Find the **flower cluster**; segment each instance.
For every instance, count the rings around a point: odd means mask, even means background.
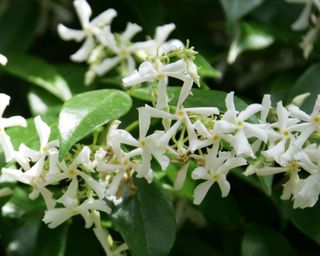
[[[132,38],[138,33],[142,31],[141,27],[134,23],[128,23],[125,29],[121,34],[112,32],[111,23],[118,13],[113,9],[108,9],[90,21],[92,13],[91,8],[85,0],[74,0],[74,6],[81,24],[82,29],[78,30],[70,29],[60,23],[58,27],[58,33],[64,40],[85,41],[80,49],[75,54],[71,55],[71,59],[76,62],[87,62],[90,66],[85,79],[86,84],[90,84],[97,75],[101,76],[118,66],[120,75],[123,76],[130,74],[136,67],[136,61],[142,61],[148,56],[170,52],[170,51],[184,46],[182,42],[176,39],[166,41],[169,35],[175,28],[175,24],[167,24],[157,28],[153,39],[149,39],[141,42],[132,42]]]
[[[281,101],[273,108],[271,102],[270,95],[265,95],[260,103],[251,104],[244,109],[238,109],[235,104],[233,91],[227,94],[225,100],[226,111],[222,111],[216,107],[184,107],[186,99],[190,97],[193,84],[199,85],[198,68],[194,62],[196,52],[188,44],[184,46],[178,39],[166,41],[175,26],[171,23],[157,28],[154,38],[143,42],[132,43],[131,38],[142,29],[136,24],[128,23],[126,30],[120,35],[111,33],[110,23],[117,13],[112,9],[107,10],[91,21],[91,9],[85,0],[75,0],[74,5],[81,23],[82,30],[74,30],[59,24],[58,31],[65,40],[84,41],[83,45],[71,58],[75,61],[86,61],[91,65],[86,77],[90,80],[96,75],[103,75],[115,66],[125,67],[121,72],[124,77],[122,81],[125,88],[146,83],[152,84],[154,96],[152,105],[146,105],[138,108],[139,128],[139,135],[137,139],[127,130],[119,128],[120,121],[116,120],[109,126],[104,145],[75,145],[62,161],[59,161],[59,140],[50,140],[51,128],[38,116],[33,119],[40,143],[37,150],[22,144],[15,150],[6,131],[7,127],[28,125],[26,120],[19,116],[7,118],[2,117],[4,110],[8,106],[10,97],[0,93],[0,142],[4,151],[7,165],[2,171],[2,175],[32,187],[29,199],[43,198],[47,208],[42,220],[51,228],[57,227],[75,215],[82,215],[86,228],[93,227],[93,231],[102,245],[107,255],[119,255],[128,248],[125,243],[116,248],[110,242],[110,236],[102,225],[100,214],[111,214],[111,204],[120,205],[125,196],[135,191],[134,177],[145,179],[151,183],[158,168],[165,172],[171,163],[181,163],[181,168],[177,172],[173,187],[179,189],[183,188],[191,161],[197,162],[197,167],[191,171],[190,178],[198,183],[194,191],[194,204],[201,204],[210,188],[216,183],[220,188],[222,197],[227,197],[231,188],[228,178],[229,171],[238,168],[246,175],[268,175],[285,174],[286,179],[283,185],[282,199],[292,199],[295,207],[311,207],[317,202],[320,192],[320,149],[317,141],[320,130],[320,96],[318,96],[311,114],[304,113],[296,104],[285,107]],[[171,104],[167,89],[170,79],[179,80],[182,85],[176,105]],[[157,130],[150,126],[154,121],[158,123]],[[0,190],[0,196],[11,192],[7,190]],[[134,57],[141,62],[137,69]]]
[[[297,20],[291,26],[293,30],[297,31],[304,30],[308,29],[308,32],[304,36],[300,46],[303,50],[306,59],[312,51],[316,40],[319,34],[320,24],[320,18],[319,14],[320,10],[320,0],[285,0],[290,3],[305,4],[303,10]]]

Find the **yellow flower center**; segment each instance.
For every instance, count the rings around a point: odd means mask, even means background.
[[[299,169],[299,163],[298,165],[297,161],[294,160],[290,162],[288,166],[290,170],[291,170],[295,171]]]
[[[313,117],[313,122],[318,126],[320,126],[320,115],[316,115],[318,116]]]
[[[239,121],[238,120],[236,124],[238,128],[242,128],[244,124],[244,122],[240,120]]]

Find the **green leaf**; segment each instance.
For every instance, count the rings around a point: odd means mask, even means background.
[[[274,41],[273,35],[264,28],[256,24],[252,23],[244,22],[240,22],[234,38],[230,47],[227,59],[228,63],[233,63],[240,54],[245,51],[250,50],[259,50],[267,47],[271,45]]]
[[[195,59],[194,62],[199,68],[198,71],[200,77],[203,78],[221,78],[222,75],[218,70],[211,66],[211,65],[202,55],[198,54],[197,54]]]
[[[293,205],[292,202],[288,201],[283,201],[283,199],[280,203],[282,207],[282,208],[287,215],[295,226],[307,236],[313,240],[320,245],[320,224],[319,220],[320,212],[320,202],[318,201],[315,206],[309,208],[301,209],[293,209]]]
[[[305,101],[302,107],[305,111],[310,112],[311,112],[314,106],[314,104],[317,98],[318,94],[320,94],[320,88],[319,84],[320,78],[320,63],[316,63],[309,67],[301,76],[295,83],[290,91],[290,97],[288,98],[292,99],[296,96],[303,93],[310,92],[311,94]]]
[[[188,97],[184,103],[184,107],[218,107],[222,113],[226,111],[225,102],[225,98],[227,94],[226,92],[214,90],[203,89],[193,88],[192,91],[192,95]],[[150,93],[151,87],[143,87],[141,88],[133,89],[130,93],[131,96],[145,101],[151,101]],[[168,94],[171,100],[169,103],[170,105],[174,106],[177,104],[181,88],[182,87],[167,87]],[[235,103],[237,109],[241,110],[245,109],[247,105],[244,101],[237,97],[234,97]]]
[[[7,2],[8,6],[3,15],[1,15],[0,22],[0,29],[1,33],[0,40],[0,47],[1,51],[7,50],[22,51],[27,49],[32,43],[34,39],[37,26],[39,22],[39,3],[36,1],[29,1],[11,0]],[[1,7],[5,8],[5,4]]]
[[[31,55],[25,54],[11,54],[6,54],[9,60],[6,66],[3,67],[3,71],[4,70],[11,74],[29,82],[35,85],[39,86],[43,88],[57,97],[64,101],[71,97],[71,93],[67,83],[64,79],[54,68],[54,67],[47,63],[43,60],[37,57]]]
[[[278,256],[293,256],[297,255],[293,248],[287,240],[282,234],[271,228],[267,226],[264,226],[260,224],[249,224],[246,230],[243,238],[241,251],[243,256],[271,256],[269,255]]]
[[[116,210],[112,215],[113,222],[116,228],[122,235],[134,256],[163,256],[168,255],[174,243],[176,231],[175,217],[173,207],[171,203],[162,193],[155,183],[149,184],[144,180],[140,179],[136,179],[136,184],[138,189],[135,195],[126,199]]]
[[[70,227],[69,223],[65,223],[61,225],[54,229],[49,229],[43,222],[38,232],[36,244],[35,253],[32,255],[39,256],[60,256],[65,255],[66,248],[69,228]]]
[[[59,117],[59,129],[60,149],[59,154],[60,160],[62,160],[66,152],[77,142],[92,132],[97,127],[107,123],[111,120],[121,117],[130,110],[132,102],[130,97],[125,93],[118,90],[105,89],[103,90],[96,90],[76,95],[64,104]]]
[[[272,194],[272,190],[273,176],[271,175],[269,176],[257,176],[258,179],[260,183],[261,187],[265,192],[266,194],[270,196]]]
[[[232,23],[249,13],[261,4],[262,4],[264,0],[220,0],[226,16],[227,16],[228,21]]]

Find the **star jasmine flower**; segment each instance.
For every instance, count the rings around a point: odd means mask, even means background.
[[[299,181],[295,187],[293,191],[293,199],[294,203],[293,208],[300,208],[313,207],[316,203],[318,200],[320,192],[320,172],[316,172],[318,173],[312,174],[305,179]]]
[[[49,209],[53,209],[55,206],[56,202],[53,196],[52,192],[51,192],[45,187],[47,184],[45,178],[46,177],[41,175],[37,176],[34,176],[36,175],[32,173],[22,172],[23,171],[17,169],[13,169],[3,168],[2,173],[14,179],[15,180],[25,184],[30,185],[33,189],[29,196],[30,200],[35,200],[41,194],[46,204],[48,210]]]
[[[109,9],[105,11],[91,21],[90,20],[92,13],[91,7],[89,5],[85,0],[75,0],[73,3],[77,14],[81,24],[82,30],[77,30],[68,28],[61,24],[58,25],[58,32],[61,38],[65,40],[74,40],[78,42],[85,40],[85,41],[79,50],[70,57],[74,61],[81,62],[87,60],[91,51],[92,51],[95,45],[95,37],[101,33],[101,30],[104,26],[109,25],[117,14],[114,9]]]
[[[7,118],[3,118],[3,114],[10,101],[10,97],[6,94],[0,93],[0,142],[4,151],[5,157],[6,162],[13,160],[15,151],[10,138],[7,134],[5,130],[7,128],[15,126],[20,126],[24,127],[28,126],[26,121],[23,117],[19,116],[15,116]]]
[[[264,124],[253,124],[245,121],[255,114],[265,109],[261,104],[252,104],[248,106],[244,111],[238,112],[235,107],[233,98],[234,96],[234,92],[230,92],[226,98],[226,104],[227,110],[221,119],[229,123],[228,129],[233,125],[235,133],[233,139],[233,145],[237,155],[247,155],[253,158],[255,158],[253,151],[248,141],[249,138],[254,137],[259,139],[264,142],[267,142],[268,138],[266,128]]]
[[[7,59],[4,55],[0,54],[0,64],[2,65],[6,65],[8,60]]]
[[[219,145],[220,141],[223,140],[227,141],[230,145],[234,142],[231,135],[229,135],[229,132],[234,130],[234,127],[227,122],[223,120],[219,120],[215,121],[212,129],[207,129],[207,128],[201,121],[197,120],[194,125],[194,127],[198,133],[198,134],[202,136],[204,138],[200,141],[203,143],[199,143],[197,149],[200,148],[206,147],[212,145]]]
[[[50,150],[55,149],[58,145],[58,141],[56,140],[49,142],[49,138],[51,133],[51,128],[44,122],[42,120],[40,116],[36,116],[34,120],[36,129],[40,140],[40,147],[39,151],[37,151],[30,149],[26,146],[23,146],[23,151],[25,152],[25,156],[30,158],[31,159],[36,162],[30,169],[26,171],[26,175],[32,176],[39,177],[43,171],[45,162]]]
[[[278,163],[281,161],[281,156],[286,152],[286,146],[288,141],[292,142],[297,138],[293,134],[294,131],[299,131],[299,127],[302,125],[297,125],[300,119],[294,118],[289,118],[289,112],[283,106],[281,100],[277,105],[277,112],[278,122],[271,125],[273,129],[268,130],[268,135],[271,146],[268,147],[268,150],[262,152],[268,159],[272,159]]]
[[[184,124],[187,130],[189,143],[189,148],[190,152],[194,152],[200,146],[198,145],[203,143],[198,139],[198,136],[194,126],[190,120],[189,115],[194,114],[199,115],[203,117],[207,117],[219,114],[219,109],[215,107],[209,107],[187,108],[177,108],[175,114],[171,114],[162,110],[145,105],[145,107],[139,108],[139,113],[140,127],[143,131],[143,133],[146,133],[150,124],[151,117],[168,119],[172,120],[176,120],[176,123],[170,128],[172,131],[172,136],[176,132],[180,125],[180,124]]]
[[[70,165],[66,165],[64,161],[59,165],[62,171],[61,173],[48,174],[46,177],[46,182],[49,184],[53,184],[59,181],[67,179],[71,179],[70,187],[75,188],[68,191],[71,193],[71,191],[78,190],[78,176],[80,176],[89,186],[96,194],[100,199],[104,198],[105,194],[105,190],[104,186],[83,171],[82,172],[79,168],[80,165],[85,166],[90,163],[90,155],[91,151],[89,147],[85,146],[74,160]],[[66,191],[66,195],[63,195],[58,201],[62,202],[71,197]]]
[[[219,186],[221,191],[222,197],[226,197],[229,193],[230,189],[230,184],[227,180],[226,177],[229,171],[234,168],[247,164],[247,162],[244,158],[240,157],[235,157],[229,152],[219,152],[217,147],[209,151],[205,158],[205,163],[204,167],[201,166],[196,168],[192,173],[192,179],[197,180],[206,180],[205,182],[201,183],[195,188],[194,195],[194,204],[199,205],[203,200],[212,185],[217,182]]]
[[[55,228],[63,223],[72,217],[76,215],[80,215],[84,218],[85,222],[85,228],[90,228],[93,224],[93,220],[91,214],[93,210],[101,211],[110,214],[111,210],[103,200],[99,200],[90,198],[80,204],[68,205],[64,208],[57,208],[46,210],[43,220],[46,225],[47,223],[49,228]]]
[[[158,92],[157,99],[156,108],[161,109],[168,105],[167,87],[168,83],[168,77],[172,77],[180,80],[184,82],[181,91],[182,98],[180,99],[178,106],[182,104],[189,92],[192,85],[193,81],[189,74],[187,72],[186,64],[183,60],[179,60],[175,62],[167,64],[164,64],[158,60],[154,63],[147,61],[143,62],[139,67],[139,69],[134,71],[132,74],[122,79],[124,87],[134,86],[133,85],[156,80],[158,81]]]
[[[293,105],[289,106],[289,111],[291,116],[297,118],[306,123],[305,130],[305,131],[309,131],[305,133],[306,139],[307,140],[310,135],[315,131],[320,132],[320,95],[318,95],[317,99],[314,106],[312,113],[309,115],[304,112],[298,108],[299,107]]]
[[[150,41],[131,43],[131,39],[139,32],[143,29],[139,25],[132,23],[128,23],[126,28],[124,32],[119,36],[118,42],[114,34],[112,34],[110,26],[105,27],[99,37],[100,42],[107,48],[112,51],[115,57],[105,58],[101,63],[92,65],[92,70],[97,74],[101,76],[106,73],[120,63],[120,62],[125,60],[127,65],[126,68],[125,75],[129,74],[135,70],[135,61],[132,55],[137,51],[144,48],[149,47],[149,45],[153,43]]]

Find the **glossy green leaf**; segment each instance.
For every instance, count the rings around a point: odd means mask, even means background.
[[[297,254],[291,245],[283,235],[275,230],[267,226],[264,226],[260,224],[248,224],[243,238],[241,252],[242,250],[242,256],[267,256],[271,255],[276,256],[296,256]]]
[[[174,243],[176,231],[175,217],[173,207],[171,203],[158,188],[155,183],[149,184],[144,180],[140,179],[136,179],[137,190],[138,189],[136,194],[126,199],[115,211],[112,215],[113,222],[117,230],[119,231],[129,247],[134,256],[163,256],[168,255]]]
[[[264,28],[256,24],[252,23],[244,22],[240,22],[230,47],[227,59],[228,63],[233,63],[240,54],[245,51],[250,50],[259,50],[267,47],[271,45],[274,41],[273,35]]]
[[[71,93],[67,83],[61,75],[50,64],[39,58],[31,55],[25,54],[14,54],[12,53],[7,55],[9,61],[6,66],[3,67],[3,71],[4,70],[11,74],[29,82],[35,85],[39,86],[43,88],[57,97],[64,101],[71,97]]]
[[[212,66],[202,55],[198,54],[197,54],[195,59],[194,62],[199,68],[198,69],[199,76],[202,78],[221,78],[222,75],[221,74],[218,70],[213,67]]]
[[[290,97],[288,97],[292,99],[296,96],[307,92],[311,93],[311,94],[305,101],[302,107],[305,111],[310,112],[311,112],[314,106],[314,104],[317,98],[317,95],[320,94],[320,88],[319,84],[320,78],[320,63],[316,63],[316,64],[311,65],[301,76],[295,83],[290,91]]]
[[[218,107],[222,112],[226,112],[225,102],[225,98],[227,94],[226,92],[214,90],[203,89],[193,88],[192,91],[192,95],[189,96],[184,103],[184,107]],[[151,101],[150,93],[151,87],[141,87],[143,88],[138,88],[131,91],[130,94],[133,97],[146,101]],[[174,106],[177,104],[181,88],[182,87],[167,87],[168,94],[171,100],[169,103],[170,105]],[[237,97],[235,97],[235,105],[239,110],[243,110],[248,105],[244,101]]]
[[[307,208],[301,209],[293,209],[293,205],[292,202],[288,201],[283,201],[283,199],[280,203],[282,207],[282,208],[286,214],[297,228],[307,236],[313,240],[320,245],[320,224],[319,220],[320,212],[320,202],[318,201],[315,206]]]
[[[131,109],[131,98],[124,92],[117,90],[106,89],[104,90],[97,90],[83,93],[75,96],[65,103],[60,113],[59,119],[60,147],[59,156],[61,160],[67,151],[77,142],[92,132],[97,127],[107,123],[112,120],[121,117]]]
[[[264,0],[220,0],[221,3],[226,16],[229,22],[233,22],[241,18],[252,11],[253,10],[261,4],[262,4]]]

